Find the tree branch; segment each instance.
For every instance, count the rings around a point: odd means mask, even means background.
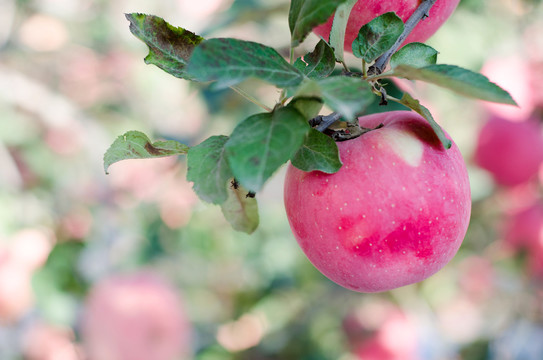
[[[429,12],[430,10],[437,0],[422,0],[420,4],[414,12],[405,23],[405,27],[403,32],[391,48],[377,59],[373,65],[368,69],[368,75],[380,75],[384,70],[390,60],[391,56],[396,52],[419,22],[429,16]],[[341,117],[338,113],[334,112],[325,116],[320,115],[310,120],[310,125],[314,128],[316,125],[316,130],[323,132],[336,121],[340,120]],[[379,90],[381,93],[381,104],[385,106],[387,97],[386,92],[382,86]],[[355,73],[345,72],[345,76],[355,76]]]
[[[341,115],[335,112],[325,116],[320,115],[311,120],[310,123],[311,126],[317,126],[315,130],[322,132],[335,122],[339,120],[341,117]]]
[[[395,44],[386,52],[377,59],[374,64],[370,67],[368,71],[369,75],[379,75],[383,72],[389,61],[391,57],[400,47],[408,36],[419,22],[429,16],[429,11],[434,4],[438,0],[423,0],[418,7],[405,23],[405,27],[403,32],[397,40]]]

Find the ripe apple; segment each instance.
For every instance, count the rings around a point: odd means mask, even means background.
[[[543,161],[543,138],[541,126],[535,119],[530,119],[520,122],[513,122],[492,115],[480,130],[474,155],[474,160],[477,165],[490,172],[497,183],[504,186],[515,186],[526,182],[536,177],[540,166]]]
[[[526,256],[526,272],[533,278],[539,281],[543,280],[543,202],[538,198],[530,204],[511,213],[505,218],[503,232],[504,246],[515,253],[524,252]]]
[[[362,292],[380,292],[418,282],[437,272],[455,255],[467,230],[471,207],[469,182],[466,167],[456,144],[446,151],[427,122],[415,112],[395,111],[360,117],[359,122],[362,127],[374,129],[357,138],[337,143],[343,165],[338,173],[328,174],[317,171],[304,172],[290,165],[287,170],[284,195],[287,216],[292,230],[299,244],[312,263],[331,280],[349,289]]]
[[[352,43],[357,36],[361,27],[376,17],[388,12],[395,12],[405,23],[419,5],[422,0],[359,0],[354,6],[352,10],[347,24],[345,36],[345,50],[352,53]],[[437,0],[429,12],[429,17],[420,22],[414,29],[405,41],[404,44],[412,42],[423,42],[430,38],[450,16],[458,5],[459,0]],[[333,21],[333,15],[327,22],[314,28],[314,32],[318,35],[328,40]]]
[[[100,281],[91,291],[85,303],[81,327],[82,339],[89,358],[94,359],[123,360],[160,360],[183,359],[188,357],[190,345],[190,326],[177,293],[169,284],[149,273],[138,273],[113,276]]]
[[[540,237],[543,235],[543,202],[538,199],[531,204],[515,211],[507,216],[504,222],[503,238],[506,246],[512,250],[526,250],[530,252],[534,249],[539,242]]]

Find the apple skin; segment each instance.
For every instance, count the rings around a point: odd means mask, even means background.
[[[337,143],[343,165],[339,172],[330,175],[319,171],[304,172],[290,165],[287,170],[284,191],[284,201],[290,226],[301,248],[314,266],[330,279],[343,287],[360,292],[380,292],[421,281],[435,273],[450,261],[460,247],[468,226],[471,210],[470,189],[466,167],[458,147],[454,144],[446,151],[425,119],[413,112],[394,111],[360,117],[359,124],[367,128],[376,128],[380,123],[385,126],[368,132],[357,138]]]
[[[405,22],[420,4],[421,0],[359,0],[354,6],[352,10],[347,24],[345,36],[345,50],[352,53],[352,43],[357,36],[361,27],[376,17],[388,12],[394,12]],[[437,0],[429,12],[429,17],[420,22],[406,39],[403,45],[413,42],[424,42],[433,35],[450,16],[457,7],[459,0]],[[333,21],[333,15],[327,22],[312,29],[316,34],[328,40]]]
[[[543,138],[541,126],[536,119],[530,119],[520,122],[511,121],[492,115],[482,127],[479,133],[474,154],[474,162],[480,167],[488,171],[499,185],[510,187],[525,183],[535,178],[543,161]]]

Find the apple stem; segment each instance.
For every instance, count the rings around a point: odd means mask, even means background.
[[[379,75],[383,72],[389,61],[391,57],[400,47],[408,36],[419,22],[429,16],[429,11],[434,4],[438,0],[422,0],[418,7],[405,23],[405,27],[403,32],[397,40],[395,44],[386,52],[378,58],[373,65],[369,68],[368,73],[371,75]]]

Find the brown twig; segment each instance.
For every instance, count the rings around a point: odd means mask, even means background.
[[[391,57],[400,47],[408,36],[420,21],[424,19],[429,16],[429,12],[431,8],[437,0],[423,0],[414,12],[405,23],[404,31],[397,40],[395,44],[386,52],[377,59],[373,65],[369,68],[368,73],[370,75],[380,75],[384,70],[389,62]]]

